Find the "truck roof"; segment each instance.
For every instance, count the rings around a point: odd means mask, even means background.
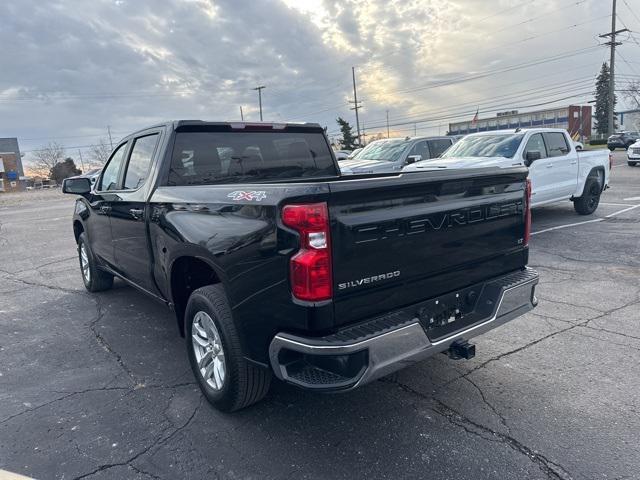
[[[215,127],[226,126],[235,129],[243,129],[247,126],[254,127],[272,127],[275,131],[289,127],[316,129],[322,128],[318,123],[304,122],[256,122],[242,121],[238,122],[220,121],[208,121],[193,119],[183,119],[181,120],[170,120],[150,125],[126,135],[122,139],[131,137],[151,129],[164,127],[175,130],[181,127],[198,126],[210,126]]]
[[[561,128],[550,128],[544,127],[534,128],[520,127],[522,128],[496,130],[470,133],[470,134],[464,136],[474,136],[497,135],[495,134],[502,135],[511,134],[525,132],[542,133],[549,132],[566,132],[566,130]]]

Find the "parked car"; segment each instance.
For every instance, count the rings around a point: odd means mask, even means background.
[[[405,166],[426,159],[436,158],[449,148],[454,142],[453,137],[410,137],[379,140],[372,142],[363,149],[355,159],[345,161],[340,163],[340,169],[343,174],[354,174],[381,173],[399,171]]]
[[[95,168],[90,170],[83,174],[71,177],[69,178],[81,178],[81,177],[89,179],[92,185],[95,184],[96,181],[102,169],[103,168]]]
[[[346,160],[352,152],[349,150],[338,150],[333,152],[335,156],[338,161]]]
[[[629,166],[636,166],[637,163],[640,163],[640,139],[630,146],[627,151],[628,163]]]
[[[448,174],[370,175],[368,181],[341,175],[323,130],[318,124],[254,125],[190,120],[160,124],[125,137],[115,149],[93,188],[88,178],[66,179],[62,191],[79,195],[74,208],[73,225],[83,283],[90,293],[108,289],[116,276],[174,309],[179,332],[186,337],[187,355],[201,391],[212,404],[224,411],[236,410],[260,400],[268,391],[272,375],[283,381],[315,391],[343,391],[355,388],[437,353],[448,352],[452,358],[472,358],[476,349],[467,341],[536,307],[537,272],[527,267],[531,219],[527,169],[521,165],[472,171],[461,169]]]
[[[613,151],[617,148],[627,149],[634,143],[640,139],[640,132],[619,132],[608,137],[607,142],[607,146],[609,150]]]
[[[349,160],[351,160],[358,157],[358,156],[363,149],[363,147],[359,147],[361,148],[357,148],[350,153],[347,157],[346,159]]]
[[[492,166],[510,167],[516,165],[524,165],[529,167],[529,177],[532,183],[532,207],[571,199],[578,214],[589,215],[597,209],[602,191],[608,187],[611,159],[607,150],[577,151],[566,130],[549,128],[524,129],[504,130],[476,133],[468,135],[459,141],[438,160],[420,162],[406,167],[403,171],[420,171],[442,169],[474,168]]]

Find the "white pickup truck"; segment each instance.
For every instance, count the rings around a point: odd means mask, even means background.
[[[605,150],[585,151],[577,151],[566,130],[550,128],[534,128],[530,129],[500,130],[476,133],[467,135],[452,146],[440,158],[413,163],[403,168],[402,172],[448,169],[473,168],[493,166],[510,166],[523,164],[529,167],[529,176],[532,186],[532,207],[568,200],[572,201],[575,209],[579,214],[586,215],[593,213],[598,206],[601,194],[608,186],[611,163],[609,152]]]

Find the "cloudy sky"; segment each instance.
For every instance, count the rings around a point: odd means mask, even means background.
[[[470,119],[479,107],[481,118],[505,109],[534,110],[539,105],[559,105],[592,100],[593,80],[608,52],[597,35],[611,29],[610,0],[96,0],[1,0],[0,9],[0,136],[17,136],[24,152],[40,148],[50,140],[62,143],[72,155],[105,137],[109,124],[115,138],[163,119],[187,118],[238,121],[242,105],[246,120],[259,120],[256,85],[263,85],[264,116],[267,121],[316,121],[336,132],[335,118],[339,115],[356,124],[348,103],[352,96],[351,67],[355,65],[363,126],[370,133],[386,131],[386,112],[396,135],[445,133],[450,119]],[[640,34],[623,35],[617,63],[620,90],[629,79],[640,79]],[[618,25],[640,32],[640,0],[618,0]]]

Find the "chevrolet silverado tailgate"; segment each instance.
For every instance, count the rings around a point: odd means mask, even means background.
[[[331,242],[333,255],[334,309],[336,326],[355,322],[372,314],[388,311],[463,288],[505,273],[523,268],[527,262],[528,250],[524,244],[525,220],[525,190],[527,170],[521,166],[507,169],[493,168],[408,173],[396,176],[344,179],[330,183],[329,214],[331,221]]]

